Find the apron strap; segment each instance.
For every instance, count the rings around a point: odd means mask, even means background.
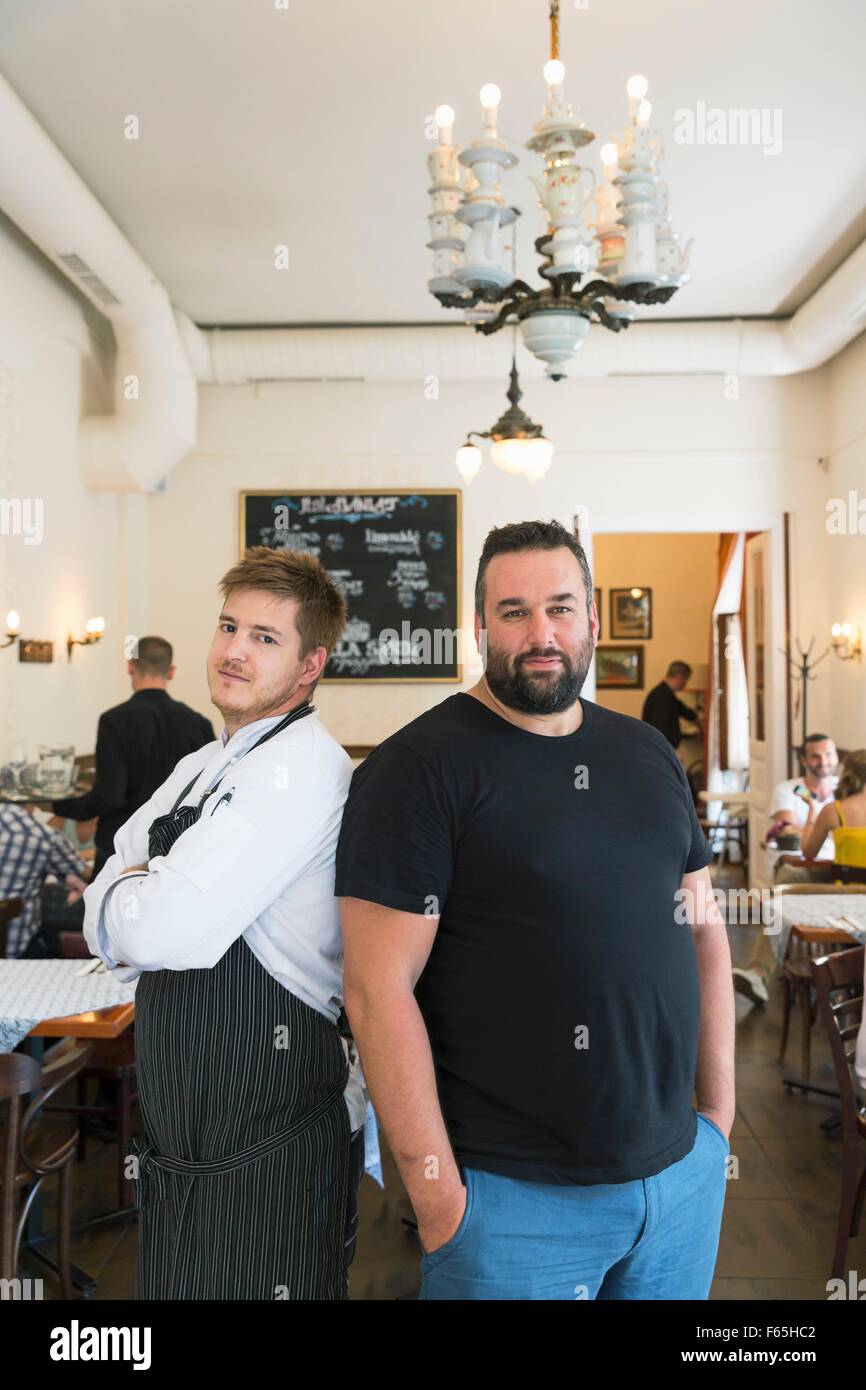
[[[217,1176],[237,1170],[280,1149],[307,1131],[333,1107],[344,1095],[349,1073],[348,1065],[340,1083],[329,1091],[310,1111],[281,1130],[236,1153],[212,1160],[196,1162],[157,1153],[148,1139],[131,1140],[130,1151],[137,1159],[139,1181],[152,1177],[155,1181],[158,1198],[165,1199],[168,1194],[164,1177],[168,1173],[190,1177]]]
[[[265,732],[242,756],[246,756],[285,728],[293,722],[314,712],[316,707],[307,700],[300,705],[270,730]],[[196,782],[201,774],[201,769],[180,793],[171,810],[168,814],[173,816]],[[228,769],[224,768],[215,783],[202,794],[199,803],[199,807],[217,789]]]

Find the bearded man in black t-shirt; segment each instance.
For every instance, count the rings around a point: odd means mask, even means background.
[[[486,646],[486,674],[471,691],[449,697],[380,745],[355,773],[343,820],[336,875],[345,939],[345,999],[372,1098],[418,1219],[423,1251],[421,1299],[706,1299],[712,1279],[725,1192],[728,1139],[734,1113],[734,1006],[727,935],[709,884],[709,855],[681,765],[657,730],[580,698],[597,639],[598,621],[586,556],[576,539],[557,523],[526,522],[493,530],[484,543],[476,585],[475,641]]]

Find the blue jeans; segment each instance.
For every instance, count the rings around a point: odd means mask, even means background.
[[[698,1113],[695,1144],[687,1156],[652,1177],[622,1183],[584,1186],[547,1185],[509,1178],[478,1169],[463,1169],[468,1203],[455,1236],[431,1254],[423,1253],[421,1300],[563,1300],[586,1299],[659,1300],[707,1300],[716,1259],[726,1187],[728,1142],[715,1123]]]

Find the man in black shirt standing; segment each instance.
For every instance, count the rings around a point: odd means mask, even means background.
[[[93,788],[82,796],[53,801],[54,814],[79,821],[99,817],[95,837],[96,853],[92,879],[96,878],[113,851],[115,832],[140,808],[167,779],[180,759],[216,739],[210,720],[168,695],[166,686],[174,674],[172,647],[164,638],[149,636],[138,639],[136,655],[127,662],[134,692],[129,700],[103,713],[99,720],[95,753],[95,774]]]
[[[665,678],[649,692],[644,702],[642,714],[643,721],[658,729],[676,750],[681,740],[680,720],[698,723],[697,713],[679,700],[676,693],[685,687],[691,674],[691,668],[686,662],[676,660],[670,664]]]
[[[346,1006],[372,1098],[417,1216],[423,1252],[421,1299],[706,1299],[711,1284],[724,1199],[729,1130],[734,1116],[734,1005],[727,938],[708,880],[709,848],[697,822],[683,770],[668,743],[645,724],[578,698],[594,652],[598,623],[587,559],[575,538],[556,522],[526,522],[492,531],[484,544],[476,586],[476,641],[486,628],[487,672],[472,690],[446,699],[380,745],[354,774],[338,847],[336,883],[343,914]]]

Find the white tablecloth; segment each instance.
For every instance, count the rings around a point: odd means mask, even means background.
[[[772,901],[773,914],[772,927],[781,929],[768,932],[776,959],[780,962],[784,959],[792,926],[796,924],[805,926],[826,927],[833,925],[827,918],[846,917],[857,924],[858,930],[852,931],[852,941],[862,945],[866,939],[866,894],[846,894],[841,890],[839,894],[823,894],[819,895],[776,893]]]
[[[135,982],[124,984],[107,972],[78,976],[84,960],[57,960],[0,960],[0,1052],[11,1052],[36,1024],[50,1018],[61,1017],[131,1002],[135,995]]]

